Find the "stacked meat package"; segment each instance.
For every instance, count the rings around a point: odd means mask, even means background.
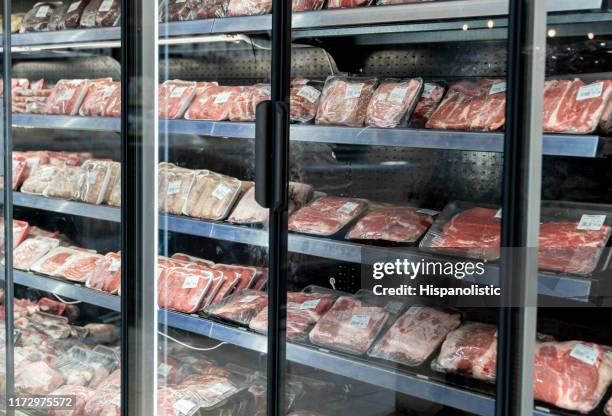
[[[304,233],[325,236],[331,236],[338,232],[361,214],[367,208],[367,201],[357,199],[328,196],[324,196],[315,200],[303,208],[294,213],[289,219],[289,230]]]
[[[404,81],[398,80],[389,80],[381,82],[369,102],[366,115],[366,124],[369,126],[387,128],[397,127],[404,120],[405,125],[420,96],[423,85],[423,80],[419,78]]]
[[[364,125],[369,102],[376,88],[377,82],[376,78],[350,78],[338,76],[332,76],[327,79],[319,105],[315,122],[319,124],[342,125],[346,126],[359,127]]]

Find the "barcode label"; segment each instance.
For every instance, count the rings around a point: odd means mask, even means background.
[[[430,98],[436,86],[434,84],[426,83],[425,82],[423,89],[423,91],[421,95],[424,98]]]
[[[605,223],[606,219],[606,215],[595,215],[583,214],[577,228],[578,230],[582,230],[599,231]]]
[[[39,7],[35,15],[35,17],[39,18],[43,18],[46,17],[50,7],[48,5],[44,5],[40,7]]]
[[[170,95],[170,98],[177,98],[181,97],[186,90],[188,88],[185,86],[180,86],[182,87],[177,87],[173,89]]]
[[[189,289],[196,288],[200,279],[200,277],[196,275],[190,275],[185,277],[183,283],[182,288],[185,289]]]
[[[497,94],[498,93],[505,92],[506,90],[506,82],[501,82],[491,86],[489,93],[489,95]]]
[[[599,351],[595,348],[581,343],[577,343],[573,348],[570,354],[570,356],[589,365],[595,364],[599,355]]]
[[[577,101],[580,101],[588,99],[596,98],[601,96],[603,92],[604,82],[593,83],[588,85],[582,86],[578,91],[576,98]]]
[[[345,98],[348,99],[360,98],[364,83],[353,83],[351,84],[350,84],[346,87]]]
[[[228,195],[233,190],[224,184],[219,184],[215,189],[212,194],[215,198],[220,199],[222,199]]]
[[[112,6],[113,2],[113,0],[104,0],[101,4],[98,10],[101,12],[106,12],[110,10]]]
[[[320,299],[316,299],[312,300],[306,301],[301,304],[299,308],[300,310],[304,310],[313,309],[317,307],[320,302]]]
[[[216,383],[206,388],[198,391],[203,397],[210,397],[211,394],[217,397],[221,396],[232,390],[233,388],[232,386],[226,383]]]
[[[353,327],[360,328],[362,329],[367,328],[370,320],[370,317],[367,315],[353,315],[350,321],[349,325]]]
[[[402,103],[408,91],[408,87],[395,87],[391,92],[389,95],[389,100],[393,103]]]
[[[215,105],[223,104],[223,103],[227,102],[230,97],[232,93],[229,91],[225,91],[218,94],[215,99],[214,102]]]
[[[172,181],[168,183],[167,191],[167,195],[170,196],[176,194],[180,191],[181,186],[181,182],[180,180],[178,181]]]
[[[179,412],[186,415],[195,407],[195,403],[189,400],[185,399],[181,399],[174,403],[172,407]]]
[[[315,103],[318,99],[321,93],[319,90],[311,86],[306,86],[301,87],[297,94],[297,96],[303,97],[304,98],[311,103]]]
[[[339,209],[340,212],[348,214],[352,213],[358,206],[360,204],[353,202],[346,202],[346,203],[342,205]]]
[[[67,13],[70,13],[76,10],[77,10],[80,5],[81,1],[76,1],[78,2],[73,2],[69,7],[67,11]]]

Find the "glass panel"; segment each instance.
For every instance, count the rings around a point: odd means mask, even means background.
[[[6,384],[7,375],[11,370],[7,371],[7,349],[10,355],[10,348],[6,348],[10,341],[7,341],[7,333],[10,333],[11,329],[7,324],[7,311],[10,307],[11,300],[6,295],[6,291],[9,286],[6,282],[7,278],[6,267],[5,269],[6,256],[10,256],[11,251],[4,250],[6,236],[5,233],[5,202],[4,197],[8,191],[5,185],[7,172],[5,168],[11,169],[4,164],[5,147],[7,146],[6,137],[5,107],[3,102],[0,109],[0,134],[2,135],[0,141],[0,175],[2,176],[0,180],[0,186],[2,190],[2,199],[0,202],[0,233],[2,253],[1,259],[2,263],[0,285],[0,311],[1,315],[0,342],[0,381],[0,387],[2,390],[0,393],[0,407],[5,410],[7,405],[5,388]],[[3,48],[2,48],[0,64],[0,68],[2,71],[2,81],[0,84],[0,96],[4,101],[4,83],[7,78],[5,71]]]

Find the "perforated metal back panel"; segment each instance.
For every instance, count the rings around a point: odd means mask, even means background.
[[[85,58],[34,60],[21,61],[13,65],[13,77],[25,77],[33,80],[43,78],[49,83],[53,84],[60,79],[81,79],[85,78],[92,79],[106,77],[111,77],[115,80],[120,80],[121,74],[121,67],[119,62],[110,56],[90,56]]]

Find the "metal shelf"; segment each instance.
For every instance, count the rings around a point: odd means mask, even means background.
[[[361,128],[330,126],[300,125],[291,125],[291,140],[321,143],[430,149],[490,152],[503,152],[503,133],[495,132],[476,132],[446,131],[422,129],[387,129],[368,127]],[[598,157],[612,152],[612,139],[593,135],[544,134],[543,151],[544,155],[580,157]],[[174,120],[161,120],[160,125],[160,133],[186,134],[247,139],[255,138],[255,123],[250,123]],[[119,132],[120,128],[120,119],[116,118],[31,115],[15,114],[13,118],[13,125],[20,127],[107,131]]]
[[[18,192],[13,192],[13,199],[14,205],[53,212],[63,214],[73,215],[116,222],[120,222],[120,209],[108,206],[96,205],[60,199],[50,198]]]

